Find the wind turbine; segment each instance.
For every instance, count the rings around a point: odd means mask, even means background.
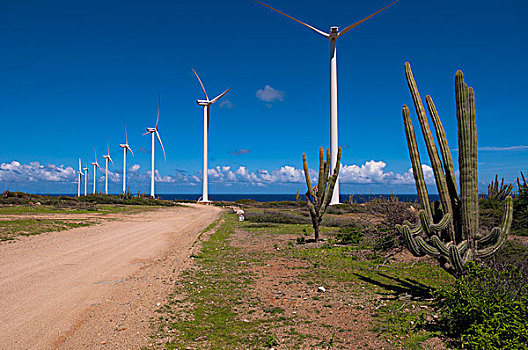
[[[275,11],[311,29],[317,33],[330,40],[330,99],[331,103],[330,112],[330,123],[331,155],[332,169],[334,169],[337,161],[338,145],[338,128],[337,105],[338,98],[337,95],[337,69],[336,46],[336,40],[350,30],[396,3],[400,0],[395,1],[390,4],[357,22],[348,26],[341,31],[339,31],[339,26],[332,26],[329,34],[301,21],[268,5],[257,0],[254,1]],[[337,178],[333,194],[330,204],[339,204],[339,178]]]
[[[108,139],[107,142],[107,155],[103,155],[103,159],[104,157],[106,162],[105,175],[105,194],[108,194],[108,170],[109,160],[113,165],[113,161],[110,156],[109,152],[109,148]]]
[[[150,134],[152,135],[151,144],[151,197],[155,198],[154,188],[155,168],[155,135],[156,136],[161,146],[164,155],[164,159],[166,159],[164,148],[158,131],[158,127],[160,111],[160,98],[159,96],[157,117],[156,126],[152,128],[147,127],[147,132],[142,135],[144,136]]]
[[[90,164],[94,166],[93,187],[93,194],[97,193],[96,192],[96,186],[97,178],[96,174],[97,172],[97,168],[98,168],[102,169],[98,163],[97,158],[97,156],[95,148],[94,149],[95,161]]]
[[[209,107],[223,96],[229,92],[230,88],[220,94],[211,100],[210,101],[202,81],[194,69],[192,70],[198,81],[205,95],[205,100],[196,100],[196,102],[199,106],[203,106],[204,110],[203,121],[204,125],[203,136],[203,161],[202,184],[202,197],[201,202],[209,202],[209,189],[207,180],[208,176],[207,171],[207,142],[209,130]]]
[[[203,192],[201,202],[209,202],[208,195],[208,140],[209,118],[209,113],[210,105],[213,104],[230,91],[231,87],[210,101],[203,84],[196,71],[192,69],[198,80],[200,84],[205,95],[206,100],[196,100],[197,104],[204,107],[203,118],[203,183]]]
[[[134,155],[131,149],[128,144],[128,141],[126,128],[126,124],[124,122],[125,136],[125,142],[124,144],[120,144],[120,147],[123,148],[123,194],[127,193],[126,192],[126,161],[127,151],[128,151],[132,152],[131,153],[133,157]]]
[[[82,171],[81,160],[79,157],[79,170],[77,171],[78,177],[78,188],[77,197],[80,197],[81,193],[81,188],[82,176],[85,174]]]
[[[84,173],[85,177],[84,188],[84,196],[87,196],[87,185],[89,177],[89,170],[88,165],[82,169],[86,172]]]

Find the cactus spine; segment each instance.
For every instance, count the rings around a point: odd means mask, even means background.
[[[306,193],[307,202],[315,234],[315,241],[317,242],[319,238],[319,227],[322,221],[322,218],[331,200],[338,175],[340,166],[341,150],[339,146],[337,157],[336,167],[329,177],[330,159],[330,152],[327,148],[326,160],[325,161],[323,149],[321,146],[319,153],[319,167],[318,184],[313,188],[311,183],[307,161],[306,154],[303,153],[303,164],[306,181],[308,189]]]
[[[511,227],[513,208],[512,198],[508,195],[505,199],[505,209],[501,225],[484,236],[478,232],[478,183],[476,115],[473,89],[464,82],[462,72],[458,70],[455,76],[456,113],[458,124],[459,165],[460,175],[460,196],[458,192],[453,163],[446,136],[435,106],[431,97],[426,95],[427,108],[432,119],[440,149],[441,160],[431,132],[425,111],[409,63],[405,62],[405,71],[408,84],[419,120],[433,170],[440,199],[440,205],[431,206],[428,195],[415,135],[408,107],[404,105],[402,111],[411,162],[418,195],[424,209],[420,211],[420,221],[415,227],[407,222],[396,227],[402,235],[409,250],[416,256],[430,255],[436,258],[445,269],[456,276],[464,274],[464,264],[471,259],[488,257],[496,253],[505,241]]]

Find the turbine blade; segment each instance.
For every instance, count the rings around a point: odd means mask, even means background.
[[[212,100],[210,101],[212,105],[214,103],[230,91],[232,87],[231,87],[225,91],[221,94],[216,97]]]
[[[141,135],[143,136],[147,135],[151,133],[152,132],[148,131],[145,133]]]
[[[134,156],[134,155],[131,148],[127,145],[127,147],[126,145],[127,150],[131,152],[132,156]]]
[[[160,136],[158,131],[156,129],[156,135],[160,144],[164,155],[164,159],[166,160],[166,156],[163,144],[162,143]]]
[[[209,100],[209,99],[204,86],[196,71],[192,68],[192,70],[196,76],[201,86],[207,100]]]
[[[339,37],[341,36],[350,30],[354,28],[363,22],[369,19],[379,13],[385,10],[393,5],[399,1],[400,0],[397,0],[395,1],[381,9],[374,13],[355,23],[347,27],[340,32],[339,32],[337,36]]]
[[[95,147],[93,147],[94,151],[95,158],[95,162],[97,162],[97,156]]]
[[[108,154],[108,158],[112,164],[114,164],[113,161],[109,155]]]
[[[127,132],[126,125],[125,121],[123,119],[125,133],[125,137],[126,141],[125,144],[128,144]]]
[[[157,119],[155,128],[157,129],[158,127],[160,112],[160,94],[159,97],[158,104]]]
[[[79,173],[81,170],[81,166],[82,168],[81,164],[81,160],[79,157]]]
[[[312,26],[301,21],[297,19],[266,4],[257,0],[254,0],[254,1],[279,13],[303,25],[313,30],[319,34],[325,37],[325,38],[329,38],[329,34]]]

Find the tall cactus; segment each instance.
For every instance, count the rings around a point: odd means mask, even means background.
[[[403,236],[407,247],[416,256],[430,255],[438,259],[443,268],[456,276],[463,275],[465,263],[476,258],[484,258],[492,255],[504,244],[511,227],[513,208],[512,199],[509,195],[505,201],[505,209],[501,226],[495,228],[485,235],[478,231],[478,187],[476,119],[474,95],[473,89],[464,82],[462,71],[457,71],[455,78],[456,113],[458,124],[459,167],[460,175],[460,196],[458,192],[453,163],[446,136],[435,106],[431,97],[426,95],[426,103],[434,125],[442,159],[440,159],[410,65],[407,61],[405,67],[406,76],[431,162],[440,199],[440,204],[431,206],[423,173],[413,125],[412,124],[408,107],[404,104],[402,112],[411,162],[418,195],[424,209],[420,211],[420,221],[416,226],[406,222],[396,227]]]
[[[491,181],[491,182],[488,186],[488,198],[494,200],[503,201],[509,195],[510,195],[513,189],[513,184],[507,184],[509,185],[504,184],[504,178],[501,179],[501,182],[498,181],[498,174],[496,174],[495,179]]]
[[[338,152],[336,166],[331,176],[329,174],[331,161],[330,160],[330,152],[327,148],[326,160],[325,161],[323,149],[321,146],[319,154],[319,167],[318,184],[313,188],[311,183],[307,161],[306,154],[303,152],[303,164],[306,181],[308,189],[306,193],[307,202],[315,234],[315,241],[319,241],[319,227],[322,221],[323,216],[330,202],[339,172],[341,153],[341,147],[339,147]]]

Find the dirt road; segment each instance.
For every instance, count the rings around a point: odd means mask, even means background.
[[[127,216],[121,221],[112,222],[97,226],[44,234],[9,244],[0,244],[0,349],[48,349],[52,348],[73,349],[137,349],[149,343],[149,322],[155,311],[170,291],[178,273],[189,259],[189,249],[199,233],[220,215],[221,209],[209,206],[192,205]]]

